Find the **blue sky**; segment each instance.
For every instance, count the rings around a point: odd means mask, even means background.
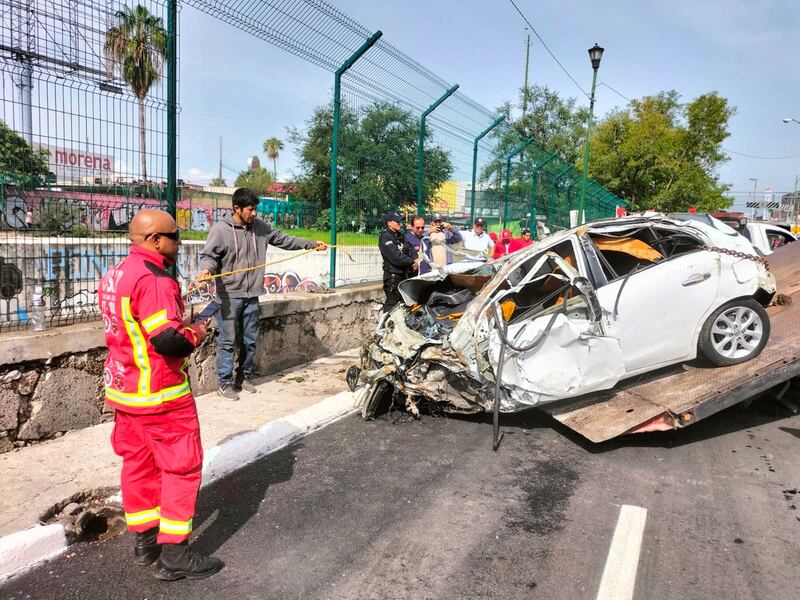
[[[752,178],[758,178],[759,191],[769,184],[777,191],[791,191],[800,169],[800,125],[781,122],[786,115],[800,119],[800,5],[794,0],[750,0],[594,1],[516,0],[553,53],[586,91],[591,86],[591,68],[586,49],[596,42],[606,49],[597,78],[631,99],[673,88],[686,100],[715,89],[738,110],[730,122],[731,137],[723,144],[729,151],[763,157],[798,156],[779,160],[761,160],[730,153],[731,160],[719,170],[720,177],[737,191],[753,190]],[[235,171],[242,170],[253,153],[266,162],[260,144],[272,134],[286,140],[286,126],[301,126],[316,105],[330,102],[333,74],[186,6],[181,13],[181,115],[180,168],[182,178],[202,184],[217,173],[219,136],[224,137],[223,162]],[[508,0],[372,0],[340,0],[332,3],[370,29],[382,29],[385,39],[451,83],[458,82],[466,95],[491,108],[516,95],[524,72],[525,25]],[[583,96],[532,34],[530,82],[548,85],[564,96]],[[596,112],[600,116],[627,102],[607,87],[598,86]],[[296,166],[293,147],[287,145],[278,163],[279,179],[288,176]],[[236,174],[225,169],[224,175],[231,184]]]

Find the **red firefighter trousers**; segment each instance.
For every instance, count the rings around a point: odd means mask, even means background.
[[[121,487],[124,509],[129,530],[140,533],[159,526],[158,543],[178,543],[188,538],[192,530],[192,519],[201,478],[203,456],[196,408],[193,401],[189,406],[158,414],[136,415],[117,410],[111,441],[114,452],[122,458]]]

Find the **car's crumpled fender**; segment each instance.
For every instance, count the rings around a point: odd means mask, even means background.
[[[501,399],[501,410],[515,410],[572,396],[578,390],[585,393],[613,387],[624,375],[624,365],[619,342],[614,338],[594,334],[588,322],[575,322],[562,313],[558,313],[548,334],[541,343],[528,352],[519,353],[507,352],[503,367],[501,385],[509,390],[511,398]],[[538,319],[515,332],[510,328],[509,333],[520,346],[530,343],[546,326],[549,317]],[[494,329],[489,340],[489,359],[493,369],[497,369],[501,343],[499,333]]]

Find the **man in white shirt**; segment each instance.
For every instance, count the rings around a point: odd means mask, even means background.
[[[475,220],[471,231],[466,231],[462,233],[464,247],[469,253],[465,260],[485,262],[491,256],[494,248],[494,243],[487,232],[485,232],[485,220],[479,216]]]

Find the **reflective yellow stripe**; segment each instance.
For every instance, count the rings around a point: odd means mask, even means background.
[[[178,521],[167,519],[161,516],[160,523],[160,531],[164,533],[182,535],[191,533],[192,529],[192,519],[185,521]]]
[[[126,521],[128,525],[139,525],[154,521],[160,520],[160,511],[159,513],[160,506],[155,508],[133,513],[125,513]]]
[[[130,307],[130,297],[121,297],[121,305],[125,327],[134,350],[133,354],[135,362],[140,372],[138,387],[139,393],[143,395],[149,394],[151,370],[144,337],[138,324],[133,317]]]
[[[161,390],[160,392],[144,394],[123,392],[119,391],[107,386],[105,388],[105,393],[108,398],[122,405],[134,407],[152,407],[181,397],[191,392],[188,379],[181,384]]]
[[[168,322],[167,314],[167,310],[163,309],[147,318],[142,321],[142,325],[144,329],[148,334],[150,333],[162,325]]]

